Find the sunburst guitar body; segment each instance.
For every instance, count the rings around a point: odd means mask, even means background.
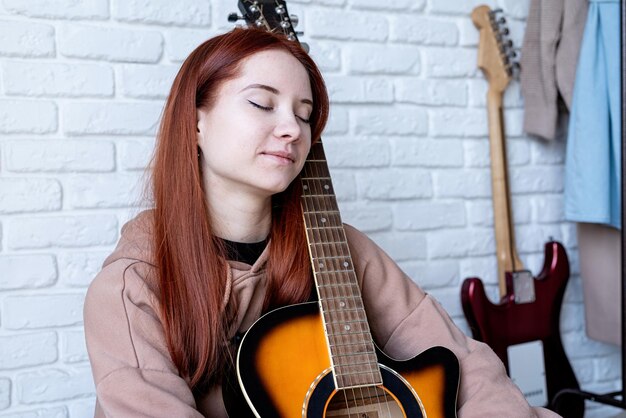
[[[237,361],[237,383],[225,389],[225,401],[230,417],[239,417],[374,418],[449,418],[456,417],[456,401],[459,378],[459,368],[457,359],[451,351],[442,347],[434,347],[409,360],[403,361],[392,359],[376,348],[377,365],[382,377],[382,384],[340,389],[336,389],[329,357],[323,322],[316,301],[277,309],[263,316],[245,335],[239,349]],[[242,403],[237,393],[240,388],[248,404]]]

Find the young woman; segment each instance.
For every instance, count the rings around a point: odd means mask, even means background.
[[[97,391],[96,417],[226,417],[220,384],[232,364],[231,355],[237,340],[264,312],[279,306],[305,301],[315,296],[300,204],[299,175],[312,142],[319,138],[328,117],[328,99],[323,80],[315,64],[299,46],[279,36],[252,29],[238,29],[206,41],[191,53],[178,73],[165,106],[152,168],[154,209],[144,212],[124,226],[119,244],[89,288],[84,311],[87,344]],[[506,375],[503,365],[487,346],[467,338],[453,323],[438,303],[414,284],[382,250],[356,229],[346,226],[346,232],[370,325],[378,346],[393,358],[409,358],[436,344],[451,349],[461,362],[458,417],[556,417],[545,409],[531,408]]]

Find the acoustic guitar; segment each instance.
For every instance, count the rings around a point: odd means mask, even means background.
[[[236,359],[236,382],[228,382],[223,385],[225,403],[229,416],[236,417],[377,418],[407,417],[416,418],[456,418],[456,400],[459,381],[459,364],[454,354],[444,347],[433,347],[406,361],[399,361],[386,356],[373,341],[335,196],[321,140],[313,145],[300,177],[303,193],[301,202],[318,301],[283,307],[265,314],[250,328],[241,340]],[[239,8],[248,24],[283,33],[296,42],[297,37],[285,3],[279,0],[257,1],[239,1]],[[241,390],[245,403],[238,400],[236,390]]]
[[[524,268],[516,250],[508,188],[502,100],[503,94],[512,77],[514,68],[511,51],[512,44],[506,37],[508,29],[504,27],[505,20],[485,6],[479,6],[472,11],[472,19],[480,34],[478,57],[478,65],[488,81],[487,103],[491,160],[492,190],[500,302],[496,305],[488,299],[482,281],[477,278],[468,278],[462,283],[461,296],[463,309],[474,338],[487,343],[503,361],[510,375],[522,389],[529,401],[534,398],[545,404],[562,389],[579,387],[576,378],[562,346],[559,326],[561,305],[569,276],[569,262],[564,248],[559,242],[551,241],[545,244],[543,269],[536,278]],[[565,418],[581,418],[584,412],[584,400],[573,399],[559,411]],[[528,374],[533,367],[538,370],[533,383],[531,375],[527,391],[516,379],[516,371]],[[535,354],[534,361],[527,360]]]

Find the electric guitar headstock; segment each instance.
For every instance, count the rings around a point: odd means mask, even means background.
[[[264,29],[268,31],[282,33],[290,40],[299,42],[295,28],[298,23],[298,18],[294,15],[289,15],[285,1],[281,0],[238,0],[238,7],[243,16],[233,14],[229,15],[228,20],[232,22],[239,20],[245,20],[246,25]]]
[[[478,66],[483,72],[490,85],[490,87],[501,93],[505,90],[510,80],[516,76],[519,68],[516,53],[513,47],[513,42],[508,36],[509,30],[506,26],[506,19],[498,15],[503,11],[500,9],[492,10],[487,6],[483,5],[475,8],[472,13],[471,17],[474,24],[480,33],[478,56]]]

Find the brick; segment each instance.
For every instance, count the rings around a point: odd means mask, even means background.
[[[69,409],[70,417],[88,417],[94,414],[95,409],[96,399],[94,398],[83,400],[74,400],[68,403],[67,404]]]
[[[119,155],[121,167],[126,170],[139,170],[143,171],[148,165],[153,153],[155,144],[154,139],[144,140],[137,139],[133,140],[124,141],[120,143],[118,141],[118,149],[120,149]]]
[[[40,333],[16,334],[0,337],[0,370],[17,369],[26,367],[39,366],[52,363],[56,361],[58,357],[57,346],[57,336],[55,332],[42,332]]]
[[[122,135],[126,134],[141,135],[155,135],[157,128],[161,111],[163,106],[158,103],[134,103],[115,102],[105,103],[75,102],[66,104],[62,110],[65,133],[72,135],[103,134]]]
[[[382,232],[370,234],[369,237],[379,245],[384,251],[388,253],[391,258],[397,262],[405,261],[424,260],[427,256],[427,245],[425,236],[421,233],[409,232],[395,232]]]
[[[353,73],[376,74],[417,74],[420,70],[420,56],[413,46],[396,45],[356,44],[351,46],[347,51],[346,57],[348,65],[348,70]]]
[[[389,169],[391,170],[378,171],[370,170],[363,172],[357,173],[357,182],[359,190],[364,198],[374,200],[404,199],[423,198],[432,197],[432,187],[431,178],[428,172],[408,169]]]
[[[17,410],[17,408],[15,413],[11,413],[0,415],[0,418],[68,418],[68,412],[64,405],[60,407],[56,407],[31,410]]]
[[[469,103],[470,107],[478,107],[485,108],[487,104],[488,82],[483,78],[475,78],[477,79],[467,80],[469,91]],[[503,95],[503,105],[505,114],[512,108],[521,108],[525,105],[522,97],[520,83],[513,79],[508,85]]]
[[[476,51],[472,49],[456,48],[436,48],[424,48],[422,51],[425,63],[426,75],[433,78],[447,78],[452,77],[456,78],[467,77],[473,77],[477,75]]]
[[[357,197],[357,188],[354,170],[333,169],[331,172],[332,181],[335,194],[338,201],[354,201]]]
[[[141,173],[134,173],[132,174],[117,174],[108,176],[87,174],[74,176],[68,179],[65,184],[65,194],[69,207],[77,209],[110,208],[136,206],[140,203],[143,186]]]
[[[531,224],[529,225],[517,225],[515,229],[515,235],[518,251],[522,253],[539,252],[543,252],[545,242],[549,241],[551,237],[559,242],[562,234],[559,225],[551,224],[545,224],[539,225]]]
[[[375,10],[386,11],[384,10],[393,11],[419,11],[423,10],[426,4],[426,0],[397,0],[393,2],[382,2],[378,0],[350,0],[351,7],[354,9]]]
[[[341,67],[342,55],[341,48],[338,44],[331,41],[313,40],[311,42],[307,42],[310,46],[310,54],[321,71],[325,73],[339,71]]]
[[[396,138],[390,138],[392,149],[392,165],[397,166],[439,167],[459,167],[463,166],[463,149],[461,141],[457,140],[449,140],[443,139],[433,140],[422,138],[398,137]]]
[[[413,107],[403,106],[396,106],[392,107],[370,107],[362,109],[356,109],[353,113],[356,134],[375,135],[425,135],[428,131],[428,115],[425,110]]]
[[[166,98],[169,94],[174,79],[179,69],[179,66],[130,65],[124,65],[121,70],[121,91],[124,96],[133,98],[162,99]]]
[[[58,401],[91,395],[95,390],[90,368],[77,368],[69,370],[53,369],[48,369],[18,374],[16,378],[16,390],[18,398],[23,404],[29,404]]]
[[[389,23],[383,13],[373,13],[349,11],[330,9],[324,10],[316,9],[307,12],[305,18],[307,26],[307,35],[314,38],[350,40],[381,41],[385,41],[388,37],[389,27]],[[337,24],[341,22],[350,22],[350,30],[346,30],[346,26],[342,24]]]
[[[428,241],[429,257],[433,259],[473,256],[482,256],[495,254],[495,242],[493,230],[487,229],[456,229],[454,230],[439,230],[429,233],[427,237]]]
[[[485,111],[481,109],[433,109],[429,111],[432,132],[430,134],[434,137],[488,137],[488,126],[487,115]]]
[[[540,192],[555,193],[563,191],[563,167],[556,166],[538,167],[512,167],[509,171],[509,180],[511,193],[515,194],[520,193],[535,193]]]
[[[117,221],[115,216],[109,215],[80,215],[76,216],[33,217],[9,219],[5,224],[5,231],[9,249],[63,247],[79,247],[105,245],[113,244],[117,238]]]
[[[561,306],[560,321],[560,330],[562,333],[569,332],[579,331],[584,329],[585,319],[584,314],[584,310],[583,305],[579,304],[566,303]]]
[[[416,231],[437,229],[447,227],[465,226],[466,222],[465,215],[465,208],[464,203],[460,202],[444,203],[440,202],[428,201],[429,202],[407,203],[399,203],[394,206],[394,227],[400,230],[409,230]]]
[[[456,261],[440,260],[430,260],[426,262],[406,262],[400,263],[400,267],[410,276],[415,283],[424,288],[429,290],[449,286],[457,283],[459,276],[459,263]]]
[[[115,169],[115,156],[113,144],[109,141],[93,140],[86,141],[82,140],[47,140],[43,141],[27,140],[22,140],[7,143],[7,167],[9,171],[22,172],[107,172]]]
[[[173,62],[183,62],[187,57],[195,48],[208,39],[218,34],[218,31],[206,30],[172,28],[172,29],[164,33],[165,41],[165,53],[169,60]]]
[[[53,294],[47,295],[9,296],[4,298],[2,305],[5,313],[5,319],[4,324],[7,329],[16,330],[66,326],[82,324],[82,311],[84,296],[83,294]],[[42,312],[47,313],[42,316]]]
[[[111,97],[114,92],[114,80],[112,67],[92,64],[80,64],[74,63],[70,64],[56,63],[7,62],[4,66],[4,72],[5,92],[10,95],[38,96],[97,97]]]
[[[354,226],[361,231],[365,233],[388,230],[392,224],[392,214],[390,208],[383,206],[365,205],[361,202],[352,202],[346,203],[344,202],[340,205],[343,221]]]
[[[77,58],[98,59],[116,62],[146,62],[153,63],[158,61],[162,54],[163,46],[163,40],[161,35],[158,31],[138,30],[132,30],[108,27],[101,27],[73,24],[63,26],[58,38],[59,50],[63,56]]]
[[[371,168],[389,165],[390,157],[389,143],[383,138],[376,138],[355,140],[351,138],[343,137],[329,137],[324,139],[324,147],[329,166],[345,168],[354,167],[362,167]]]
[[[493,227],[493,206],[492,199],[490,198],[488,199],[473,199],[467,202],[467,212],[468,216],[469,224],[474,226]]]
[[[333,104],[338,103],[391,103],[393,100],[393,85],[388,79],[380,77],[348,76],[338,75],[336,76],[330,76],[326,77],[326,83],[329,96]]]
[[[39,212],[48,211],[61,210],[62,200],[61,186],[57,180],[37,178],[12,178],[6,177],[0,179],[0,214],[5,213]]]
[[[64,363],[69,363],[88,362],[89,358],[87,352],[84,333],[81,329],[80,331],[65,331],[61,332],[61,357]]]
[[[328,135],[340,135],[347,134],[349,130],[349,114],[347,108],[339,106],[333,106],[329,116],[329,119],[326,126],[324,130],[324,138]]]
[[[480,278],[484,285],[493,287],[498,285],[497,260],[494,253],[494,256],[480,257],[474,257],[462,260],[460,263],[460,272],[461,282],[467,278],[475,277]],[[495,303],[500,299],[498,297],[491,300]]]
[[[468,47],[477,47],[479,42],[479,30],[475,26],[471,20],[471,19],[466,18],[462,19],[458,22],[459,32],[459,46]]]
[[[459,106],[466,107],[468,100],[467,86],[465,80],[425,80],[414,77],[412,78],[401,78],[395,80],[395,97],[397,101],[402,102],[433,106]]]
[[[473,198],[482,198],[491,196],[491,177],[489,172],[485,170],[461,170],[451,169],[446,171],[441,170],[434,173],[435,194],[440,197]]]
[[[83,0],[78,2],[74,0],[55,0],[53,3],[45,0],[4,0],[4,5],[7,10],[14,13],[31,17],[53,18],[60,19],[84,19],[103,20],[109,18],[108,5],[107,0]]]
[[[431,14],[440,14],[461,15],[466,18],[470,16],[473,9],[482,4],[487,4],[492,6],[492,9],[496,7],[493,1],[475,0],[447,0],[445,1],[433,2],[430,6],[429,10]]]
[[[10,379],[4,378],[0,378],[0,410],[6,409],[10,406],[11,402],[11,383]]]
[[[211,23],[211,4],[210,0],[181,0],[174,2],[166,0],[152,0],[148,2],[140,0],[112,0],[112,14],[114,19],[125,22],[171,25],[194,26],[208,27]]]
[[[621,376],[620,372],[621,372],[620,368],[615,367],[615,365],[620,363],[621,357],[616,353],[609,354],[611,355],[593,359],[595,372],[595,376],[596,380],[603,381],[614,379],[619,379]]]
[[[553,196],[547,195],[543,195],[533,199],[534,203],[534,214],[533,219],[540,223],[551,223],[564,221],[564,204],[562,195]]]
[[[45,57],[52,57],[55,53],[55,34],[54,27],[50,25],[41,24],[22,21],[0,21],[0,39],[3,39],[0,43],[0,55],[38,58]]]
[[[9,254],[0,256],[0,290],[21,289],[29,289],[47,287],[53,285],[57,279],[57,269],[54,256],[44,254],[22,255],[12,255]]]
[[[504,120],[505,138],[515,137],[519,137],[524,135],[523,128],[523,109],[507,109],[504,113]]]
[[[450,46],[458,44],[459,32],[456,23],[426,18],[420,16],[404,14],[391,17],[390,40],[396,42],[404,42],[424,45],[443,46]]]
[[[53,102],[40,100],[12,100],[6,99],[0,101],[0,133],[28,133],[39,134],[55,132],[57,129],[57,107]],[[32,116],[37,114],[37,118]]]
[[[109,254],[109,252],[73,252],[63,253],[58,255],[58,266],[60,282],[64,285],[72,287],[87,287],[100,270],[105,259]]]
[[[472,167],[487,167],[491,168],[490,144],[489,140],[480,139],[475,141],[464,141],[464,147],[467,166]],[[505,144],[506,148],[506,162],[509,167],[524,165],[530,164],[530,148],[526,140],[506,140]]]
[[[535,138],[530,141],[531,155],[531,159],[534,164],[549,165],[559,165],[564,163],[566,151],[566,141],[561,140],[553,141],[547,141]]]

